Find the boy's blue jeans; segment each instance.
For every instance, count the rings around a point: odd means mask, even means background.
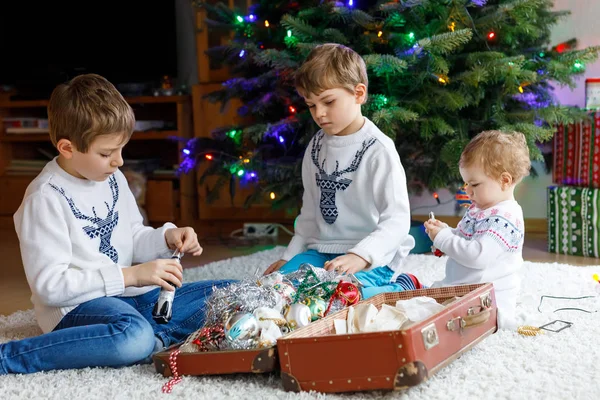
[[[201,327],[204,321],[204,307],[206,300],[213,292],[213,287],[221,287],[232,282],[226,280],[208,281],[186,283],[176,290],[171,321],[163,325],[156,324],[152,318],[152,310],[158,298],[159,288],[135,297],[102,297],[81,304],[66,315],[52,332],[34,337],[0,344],[0,375],[8,373],[31,373],[59,369],[72,369],[88,367],[118,367],[151,361],[150,357],[155,351],[183,341],[192,333]]]
[[[420,284],[416,285],[409,274],[402,274],[393,282],[389,282],[394,274],[393,270],[387,266],[380,266],[367,271],[360,271],[354,274],[363,285],[361,290],[363,300],[381,293],[392,292],[398,292],[406,290],[412,290],[420,288]],[[321,253],[315,250],[308,250],[295,256],[280,268],[279,273],[286,274],[297,271],[303,263],[308,263],[319,268],[323,268],[326,261],[330,261],[343,254],[333,254]]]

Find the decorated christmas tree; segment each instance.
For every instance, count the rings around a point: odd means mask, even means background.
[[[311,118],[303,99],[294,88],[294,72],[315,45],[330,42],[348,45],[364,57],[369,72],[369,96],[362,113],[394,140],[405,169],[410,191],[417,194],[426,189],[457,188],[462,184],[457,165],[462,148],[477,132],[490,129],[523,132],[529,141],[532,159],[543,160],[538,145],[551,139],[557,123],[569,123],[587,118],[584,110],[559,105],[552,94],[552,84],[575,86],[575,77],[584,73],[586,64],[597,59],[599,47],[574,50],[572,42],[551,48],[549,40],[552,26],[569,12],[553,12],[551,0],[429,0],[380,1],[350,0],[343,2],[307,0],[290,1],[260,0],[245,14],[221,4],[195,3],[208,10],[208,27],[234,32],[228,45],[210,49],[211,61],[229,67],[231,77],[219,90],[209,94],[208,100],[226,105],[231,99],[238,98],[243,104],[237,111],[244,121],[242,125],[223,126],[213,132],[213,139],[191,139],[184,150],[187,157],[180,167],[183,173],[207,162],[200,179],[218,175],[217,184],[212,187],[214,194],[227,184],[233,196],[238,184],[254,186],[254,194],[246,199],[248,205],[263,197],[272,198],[274,207],[297,207],[301,201],[302,189],[300,167],[305,147],[318,128]]]

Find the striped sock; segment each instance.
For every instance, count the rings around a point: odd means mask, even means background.
[[[396,282],[402,286],[404,290],[412,290],[421,289],[422,287],[421,283],[419,281],[414,275],[410,274],[402,273],[397,277]]]

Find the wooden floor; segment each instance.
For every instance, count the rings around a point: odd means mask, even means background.
[[[0,315],[8,315],[18,310],[26,310],[32,308],[30,301],[30,291],[23,270],[18,241],[13,229],[0,229],[0,255],[3,261],[0,262],[1,275],[0,286]],[[182,261],[184,267],[193,267],[215,261],[249,254],[271,248],[276,244],[265,244],[233,245],[227,240],[220,240],[216,238],[206,238],[200,241],[204,248],[204,252],[200,257],[185,256]],[[535,262],[551,263],[555,262],[574,265],[600,265],[600,259],[552,254],[546,251],[546,237],[542,234],[529,234],[525,239],[524,256],[525,260]],[[284,245],[289,241],[290,237],[285,235],[279,239],[279,244]]]

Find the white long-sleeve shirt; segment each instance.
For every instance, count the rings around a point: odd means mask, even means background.
[[[133,296],[147,292],[157,286],[135,287],[124,287],[122,268],[163,257],[168,258],[169,252],[164,235],[166,230],[176,226],[169,223],[158,229],[145,226],[134,198],[123,174],[119,170],[102,183],[74,177],[63,170],[55,159],[47,164],[43,170],[28,186],[23,201],[14,216],[15,229],[19,238],[23,264],[32,295],[31,299],[39,325],[44,333],[52,331],[65,315],[82,303],[102,296]]]
[[[310,249],[332,254],[354,253],[365,259],[374,267],[387,265],[399,273],[399,267],[414,245],[414,238],[409,235],[410,223],[410,212],[405,173],[393,141],[379,130],[371,121],[366,118],[363,127],[355,133],[345,136],[332,136],[320,131],[311,140],[304,155],[302,167],[302,178],[304,190],[302,208],[296,223],[295,233],[282,258],[288,260],[300,253]]]
[[[513,319],[515,310],[516,298],[521,283],[519,272],[523,262],[522,252],[524,239],[524,225],[522,207],[514,200],[508,200],[484,210],[471,206],[455,229],[448,228],[442,229],[436,236],[432,244],[448,256],[445,277],[442,281],[434,282],[433,287],[453,286],[457,285],[492,282],[499,310],[509,319]]]

